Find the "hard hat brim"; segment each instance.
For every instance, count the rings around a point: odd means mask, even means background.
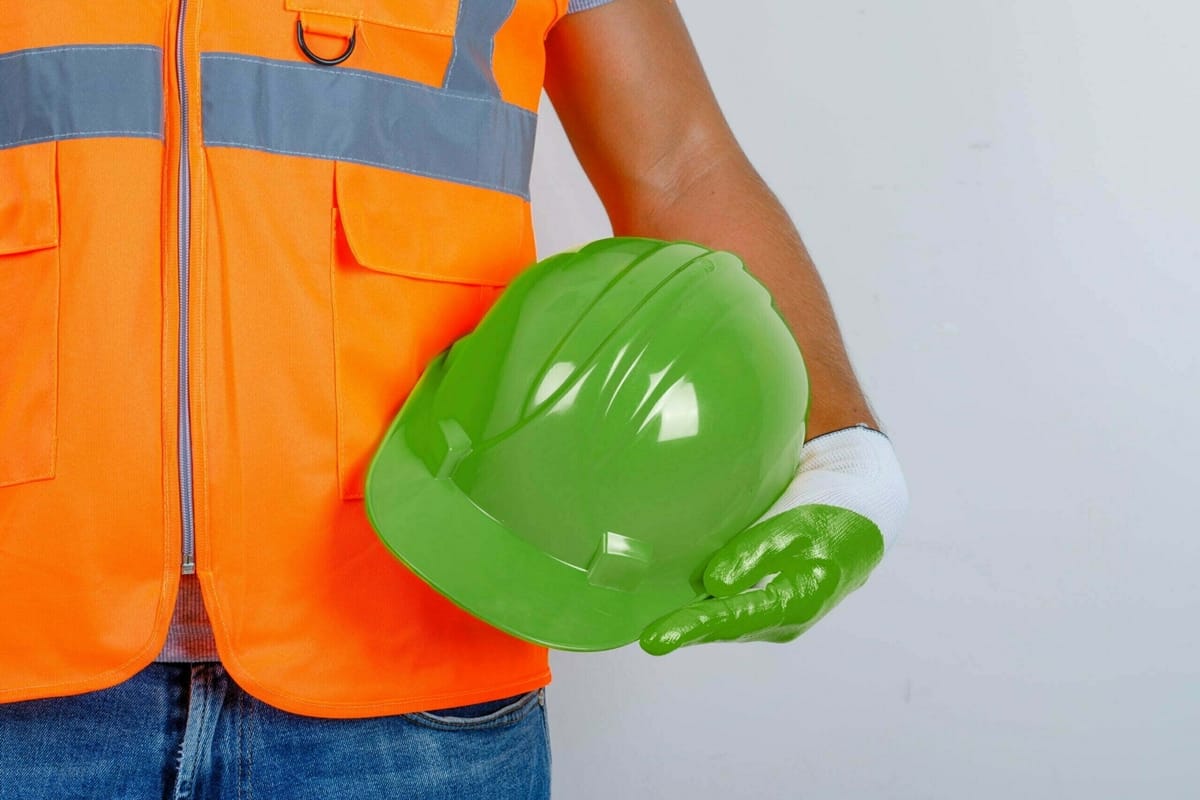
[[[551,648],[573,651],[596,651],[616,648],[637,640],[647,623],[702,596],[690,587],[643,586],[632,592],[592,585],[585,570],[561,561],[536,548],[475,505],[450,478],[435,478],[425,460],[408,445],[407,425],[428,409],[442,371],[435,367],[426,371],[386,434],[373,459],[366,480],[365,503],[369,519],[383,544],[422,580],[468,613],[518,638]]]

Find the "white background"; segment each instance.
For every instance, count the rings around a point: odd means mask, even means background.
[[[1200,468],[1200,276],[1200,11],[1194,3],[1097,0],[859,0],[842,3],[692,0],[682,7],[722,105],[747,152],[795,218],[832,294],[857,369],[905,464],[914,503],[905,532],[869,584],[793,645],[708,645],[654,660],[635,646],[604,654],[554,655],[555,681],[549,692],[557,799],[626,798],[1190,798],[1200,796]],[[608,234],[607,222],[546,102],[533,180],[541,253]]]

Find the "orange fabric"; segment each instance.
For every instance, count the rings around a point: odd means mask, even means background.
[[[190,350],[197,569],[222,658],[239,685],[268,703],[298,713],[334,717],[368,716],[471,703],[535,688],[549,681],[546,653],[474,619],[425,586],[387,552],[370,529],[361,503],[363,473],[370,454],[428,359],[472,327],[501,289],[534,255],[528,203],[514,196],[368,166],[202,144],[199,54],[216,50],[302,62],[293,37],[300,10],[359,18],[354,68],[439,85],[451,55],[458,0],[292,0],[271,4],[232,0],[189,0],[184,44],[189,93],[192,191]],[[72,139],[0,150],[0,624],[0,702],[75,693],[112,686],[153,660],[164,640],[179,579],[181,538],[176,395],[178,360],[177,165],[181,120],[174,67],[177,2],[118,0],[103,5],[46,0],[6,5],[0,53],[32,47],[115,43],[163,47],[165,141],[120,137]],[[497,39],[495,73],[505,99],[536,110],[543,75],[542,36],[566,8],[560,0],[521,0]]]
[[[285,0],[285,7],[290,10],[315,12],[325,14],[346,16],[357,19],[427,33],[454,35],[458,9],[458,3],[444,0],[405,0],[399,3],[394,0]]]
[[[344,49],[345,41],[353,35],[356,24],[354,18],[334,16],[309,12],[301,12],[299,18],[306,34],[314,34],[341,39]]]

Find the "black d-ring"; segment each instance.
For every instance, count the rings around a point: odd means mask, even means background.
[[[298,45],[306,57],[316,64],[327,66],[337,65],[347,60],[355,49],[357,32],[357,25],[353,30],[349,39],[347,48],[341,55],[333,59],[322,58],[311,51],[306,43],[302,21],[298,19],[296,25],[296,32]]]

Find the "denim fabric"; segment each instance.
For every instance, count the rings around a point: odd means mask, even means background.
[[[550,752],[543,690],[473,705],[427,712],[352,720],[323,719],[288,714],[252,698],[234,684],[220,664],[153,664],[118,687],[78,696],[0,704],[0,800],[189,798],[387,800],[418,797],[422,800],[541,800],[549,797]]]

